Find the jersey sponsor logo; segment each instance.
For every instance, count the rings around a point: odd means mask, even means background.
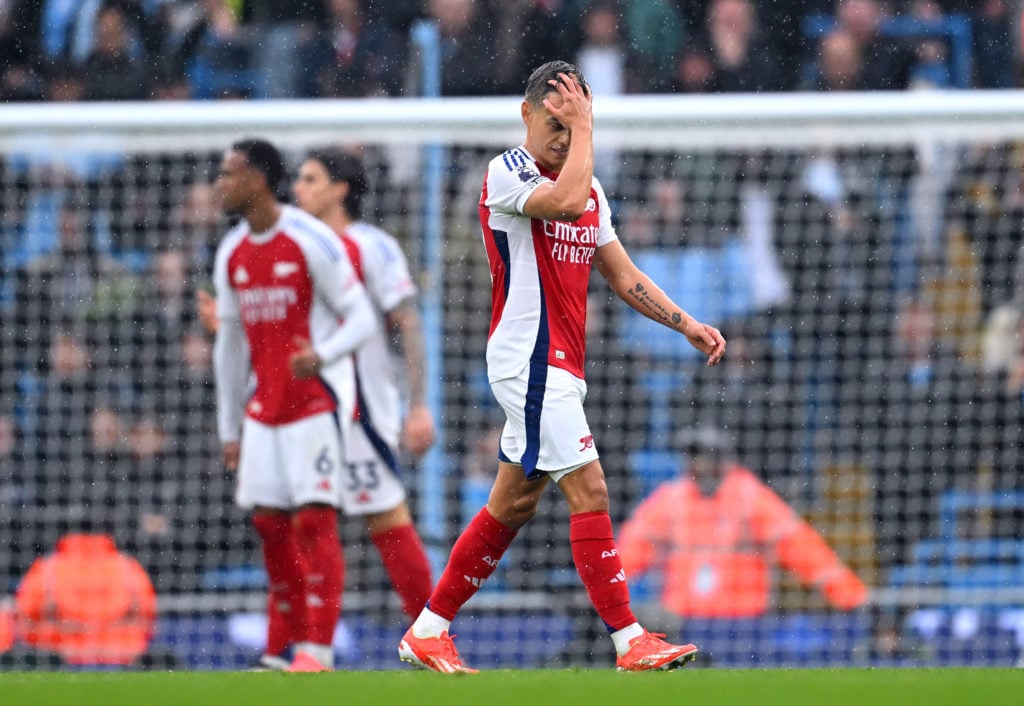
[[[295,289],[291,287],[255,287],[238,292],[243,323],[252,324],[264,322],[275,322],[285,320],[288,314],[288,307],[297,303],[299,298]]]
[[[235,271],[232,279],[235,284],[244,284],[250,282],[250,277],[248,273],[244,267],[238,267]]]
[[[285,261],[287,262],[276,262],[273,266],[273,274],[275,278],[285,278],[299,271],[300,267],[298,263]]]
[[[543,224],[544,232],[546,236],[557,241],[573,244],[596,246],[598,241],[599,225],[580,225],[563,221],[555,221],[545,220]]]
[[[579,443],[582,445],[579,451],[583,451],[594,447],[593,435],[587,435],[579,439]]]
[[[589,247],[570,246],[557,242],[552,245],[551,251],[553,259],[562,262],[567,262],[573,264],[580,264],[589,265],[592,261],[597,248]]]
[[[551,241],[551,253],[554,260],[569,263],[590,265],[595,254],[599,228],[593,225],[578,225],[561,221],[544,221],[544,233]]]

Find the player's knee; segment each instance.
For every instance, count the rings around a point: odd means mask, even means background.
[[[536,514],[540,498],[528,495],[501,499],[496,501],[493,497],[488,503],[488,510],[496,520],[514,529],[519,529],[529,522]]]
[[[592,478],[580,483],[575,483],[569,486],[563,486],[563,490],[571,512],[608,511],[610,506],[607,486],[602,478]]]

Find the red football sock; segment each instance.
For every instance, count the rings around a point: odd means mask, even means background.
[[[321,645],[332,645],[334,633],[341,611],[341,596],[344,580],[344,563],[337,530],[337,515],[333,507],[308,507],[297,512],[295,518],[296,532],[300,549],[307,569],[305,575],[308,628],[305,640]]]
[[[408,524],[389,528],[371,535],[371,539],[377,547],[392,585],[402,602],[404,612],[414,619],[418,616],[430,596],[432,585],[430,564],[419,536],[413,524]]]
[[[629,594],[623,567],[616,548],[610,517],[607,512],[595,511],[570,515],[570,543],[574,563],[596,611],[612,632],[636,622],[629,603]]]
[[[481,586],[494,571],[499,560],[514,538],[517,531],[500,523],[490,514],[485,506],[473,519],[462,533],[453,546],[448,563],[427,603],[431,611],[448,620],[453,620],[458,611]]]
[[[275,513],[257,513],[252,516],[252,524],[261,538],[265,567],[268,578],[268,630],[266,654],[279,655],[294,641],[302,640],[307,631],[304,568],[290,515]]]

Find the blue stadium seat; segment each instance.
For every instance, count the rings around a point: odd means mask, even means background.
[[[643,449],[631,453],[629,459],[629,465],[635,477],[640,480],[642,489],[640,497],[647,497],[659,485],[664,482],[678,477],[683,461],[682,454],[671,451]]]

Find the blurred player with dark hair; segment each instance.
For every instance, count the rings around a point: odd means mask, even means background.
[[[218,326],[214,354],[218,407],[218,428],[226,467],[238,470],[237,503],[252,511],[252,522],[261,539],[269,586],[267,647],[261,662],[269,668],[285,668],[284,651],[292,644],[295,649],[292,671],[320,671],[333,667],[333,634],[340,612],[343,565],[337,530],[338,495],[343,479],[341,424],[354,412],[354,391],[351,354],[375,329],[373,309],[344,248],[329,227],[303,211],[280,202],[277,195],[287,173],[281,153],[267,141],[251,139],[236,142],[223,156],[216,185],[226,212],[242,219],[221,241],[214,264]],[[250,370],[255,376],[255,391],[247,395]]]
[[[637,311],[685,336],[714,366],[724,354],[726,344],[719,331],[690,317],[633,264],[615,234],[605,193],[593,173],[591,93],[579,69],[559,60],[540,66],[529,78],[520,112],[528,134],[522,146],[508,150],[490,162],[479,204],[480,221],[491,270],[492,314],[486,357],[491,388],[507,419],[501,439],[497,474],[486,506],[474,517],[453,546],[448,563],[425,608],[405,634],[399,648],[400,659],[440,673],[474,672],[463,665],[449,634],[450,621],[493,572],[518,531],[533,517],[548,482],[553,480],[566,498],[570,515],[570,544],[574,563],[594,607],[612,635],[619,670],[638,671],[675,668],[695,656],[697,647],[672,645],[640,626],[631,609],[625,573],[614,541],[605,476],[583,409],[586,305],[592,265],[604,276],[613,291]]]

